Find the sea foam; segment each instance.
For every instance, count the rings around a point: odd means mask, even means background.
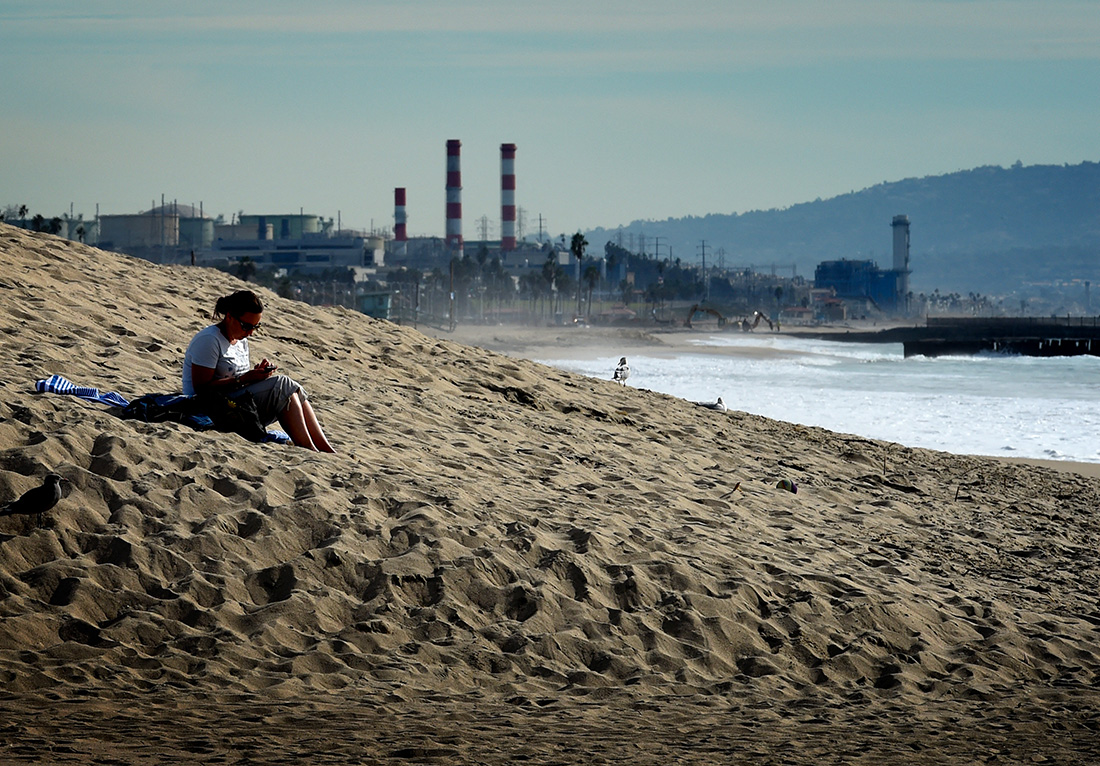
[[[782,336],[716,335],[699,340],[700,351],[667,358],[632,355],[630,384],[694,401],[712,401],[720,395],[731,408],[778,419],[873,438],[957,453],[1100,462],[1096,434],[1100,429],[1100,358],[1083,356],[1038,358],[991,354],[933,358],[904,356],[901,344],[867,344],[799,339]],[[557,360],[545,362],[559,368],[601,378],[609,376],[608,360]],[[718,347],[740,348],[745,354],[711,354]]]

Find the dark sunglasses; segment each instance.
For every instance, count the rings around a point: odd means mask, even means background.
[[[235,316],[236,322],[237,321],[245,332],[252,332],[258,329],[262,325],[259,323],[253,324],[244,321],[238,317]]]

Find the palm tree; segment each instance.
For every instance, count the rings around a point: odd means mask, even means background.
[[[583,261],[586,248],[589,244],[580,231],[577,231],[571,238],[570,250],[576,259],[578,264],[577,277],[577,300],[578,306],[577,314],[580,315],[580,309],[582,278]]]
[[[622,279],[619,286],[621,292],[621,296],[624,307],[628,308],[631,302],[632,290],[632,286],[626,279]]]
[[[600,277],[599,268],[594,264],[589,264],[584,271],[583,278],[588,287],[587,304],[587,316],[590,317],[591,313],[592,292]]]
[[[551,253],[543,265],[541,272],[543,278],[548,285],[553,285],[559,268],[555,255]]]
[[[570,248],[571,252],[579,261],[583,259],[586,248],[589,244],[581,232],[577,231],[572,237]]]
[[[238,263],[236,271],[236,276],[245,281],[249,281],[255,276],[257,269],[256,264],[250,256],[244,256]]]

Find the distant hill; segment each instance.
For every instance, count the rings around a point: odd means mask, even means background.
[[[871,259],[888,268],[892,257],[891,222],[895,214],[906,214],[911,220],[912,289],[1007,292],[1025,283],[1055,280],[1088,279],[1100,284],[1100,163],[1084,162],[1078,165],[990,166],[947,174],[885,183],[837,197],[794,205],[790,208],[652,221],[636,221],[620,229],[596,229],[585,234],[593,251],[600,251],[608,240],[629,246],[631,234],[637,251],[640,234],[647,239],[646,251],[652,253],[652,237],[660,237],[660,253],[694,263],[699,261],[701,241],[706,240],[708,261],[717,264],[721,247],[726,266],[752,266],[762,271],[777,263],[779,273],[788,273],[792,263],[799,274],[811,279],[816,265],[825,259]]]

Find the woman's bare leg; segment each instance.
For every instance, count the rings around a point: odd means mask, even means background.
[[[317,449],[311,437],[306,421],[301,400],[296,392],[290,398],[287,406],[279,418],[280,423],[297,446],[316,451]]]
[[[322,429],[318,419],[308,399],[301,399],[301,406],[303,413],[305,424],[312,442],[317,449],[324,452],[335,453],[335,449],[329,443]]]

